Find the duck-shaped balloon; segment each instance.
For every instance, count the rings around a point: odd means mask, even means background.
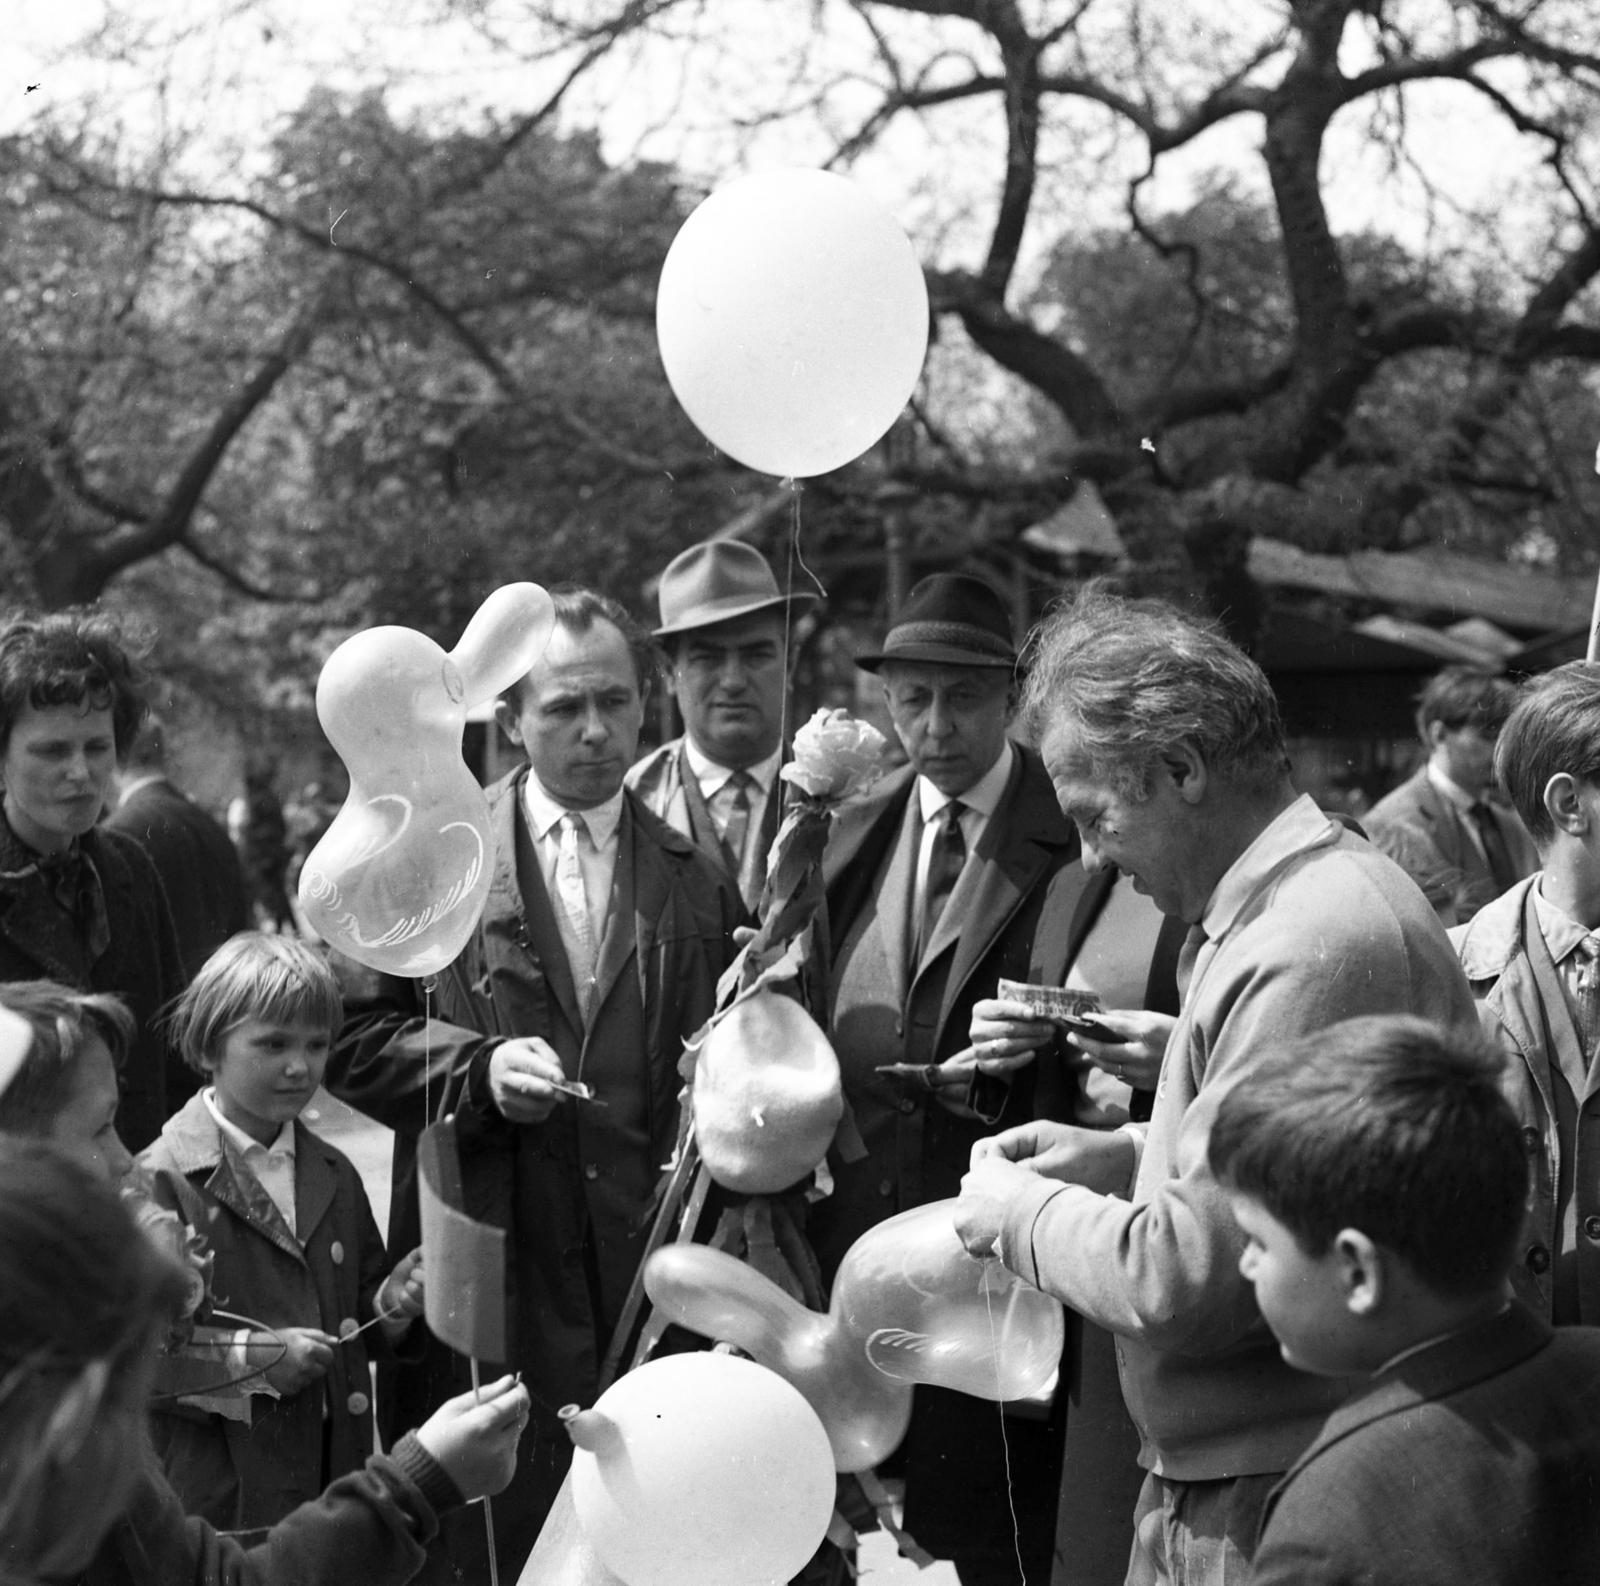
[[[704,1164],[715,1183],[741,1194],[770,1194],[783,1190],[807,1175],[825,1156],[843,1112],[843,1096],[838,1058],[820,1028],[796,999],[764,987],[739,999],[711,1029],[697,1055],[692,1090],[695,1136]]]
[[[732,1343],[793,1384],[815,1409],[829,1437],[837,1470],[848,1473],[874,1467],[900,1443],[909,1420],[913,1384],[924,1383],[1001,1401],[1040,1393],[1058,1367],[1064,1336],[1064,1312],[1060,1303],[1010,1272],[995,1257],[983,1261],[967,1253],[954,1229],[952,1199],[904,1212],[873,1227],[850,1247],[835,1276],[829,1313],[809,1311],[754,1269],[721,1252],[690,1244],[665,1246],[649,1257],[644,1285],[653,1303],[672,1320],[707,1337]]]
[[[412,629],[390,625],[362,631],[339,645],[322,668],[315,699],[319,722],[350,775],[350,791],[344,806],[305,862],[299,884],[300,901],[310,923],[332,945],[370,968],[416,979],[438,972],[461,953],[482,911],[491,881],[492,845],[486,796],[462,758],[462,736],[468,710],[497,695],[530,670],[548,644],[555,617],[550,596],[538,585],[521,582],[496,589],[474,615],[456,648],[448,654],[430,638]]]

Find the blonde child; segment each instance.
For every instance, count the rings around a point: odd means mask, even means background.
[[[340,1476],[361,1468],[373,1445],[367,1344],[377,1332],[384,1348],[396,1343],[423,1309],[420,1251],[410,1253],[392,1272],[359,1175],[344,1154],[308,1130],[299,1117],[318,1087],[343,1011],[338,985],[319,954],[291,937],[250,932],[232,937],[206,962],[170,1016],[174,1044],[209,1084],[170,1119],[139,1163],[154,1176],[156,1197],[203,1236],[214,1258],[210,1290],[216,1307],[265,1326],[281,1343],[281,1357],[230,1399],[177,1402],[155,1413],[153,1435],[169,1478],[188,1511],[229,1530],[271,1525]],[[264,1359],[268,1341],[252,1334],[250,1356]]]

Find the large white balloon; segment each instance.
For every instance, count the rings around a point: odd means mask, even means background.
[[[715,446],[752,468],[781,477],[809,477],[842,467],[882,437],[905,406],[920,374],[928,340],[928,300],[922,272],[903,230],[872,197],[850,179],[817,170],[779,170],[740,177],[705,200],[681,227],[663,267],[657,298],[657,340],[671,386],[689,417]]]
[[[629,1586],[781,1586],[802,1568],[826,1535],[837,1491],[830,1442],[816,1413],[793,1385],[755,1362],[716,1352],[658,1357],[624,1376],[568,1425],[576,1447],[571,1473],[573,1503],[584,1534],[600,1561]]]

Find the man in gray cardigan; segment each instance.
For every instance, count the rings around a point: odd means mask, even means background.
[[[1347,1385],[1297,1372],[1284,1363],[1237,1267],[1245,1242],[1206,1163],[1207,1134],[1221,1094],[1284,1042],[1361,1014],[1409,1013],[1470,1029],[1472,999],[1441,926],[1419,889],[1389,860],[1292,789],[1279,711],[1264,674],[1218,632],[1170,607],[1087,592],[1040,633],[1024,702],[1063,810],[1078,824],[1087,867],[1115,864],[1164,911],[1191,925],[1178,973],[1182,1010],[1166,1049],[1151,1123],[1107,1133],[1047,1122],[1024,1125],[977,1144],[956,1219],[969,1250],[991,1253],[1117,1337],[1120,1376],[1147,1474],[1137,1511],[1128,1586],[1231,1581],[1249,1557],[1266,1494],[1306,1446]]]

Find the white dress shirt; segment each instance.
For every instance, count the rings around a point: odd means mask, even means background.
[[[1582,1044],[1586,1062],[1592,1064],[1598,1054],[1592,1048],[1595,1036],[1592,1007],[1596,994],[1597,963],[1600,959],[1600,932],[1590,931],[1544,897],[1540,884],[1533,887],[1535,915],[1562,989],[1563,996]]]
[[[992,767],[970,789],[956,796],[964,806],[960,821],[967,861],[971,859],[980,838],[1006,789],[1015,759],[1015,750],[1007,738],[1004,748]],[[952,800],[926,778],[918,775],[916,787],[923,827],[918,852],[914,886],[912,919],[921,921],[924,913],[928,877],[934,841],[946,806]]]
[[[597,945],[603,940],[605,924],[609,913],[613,879],[619,846],[619,826],[623,797],[621,789],[607,802],[585,810],[569,810],[550,796],[531,769],[525,779],[524,808],[544,884],[564,940],[568,929],[558,890],[557,873],[561,844],[561,820],[569,814],[576,816],[581,827],[578,855],[591,926],[591,940]]]
[[[207,1087],[203,1093],[204,1102],[223,1137],[234,1147],[281,1214],[289,1230],[297,1236],[295,1198],[296,1146],[293,1119],[284,1123],[275,1139],[268,1145],[261,1144],[225,1117],[217,1105],[214,1087]]]

